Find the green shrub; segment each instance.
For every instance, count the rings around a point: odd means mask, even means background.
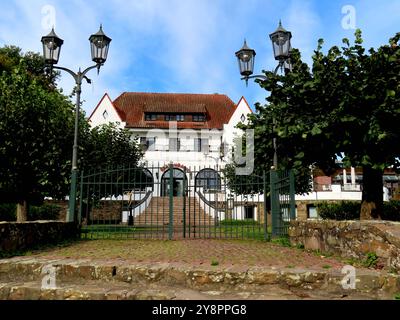
[[[31,206],[29,210],[29,215],[28,220],[32,221],[37,220],[58,220],[60,214],[61,208],[59,205],[51,204],[46,204],[46,203],[40,206]]]
[[[385,202],[383,207],[382,218],[383,220],[396,221],[400,221],[400,201],[398,200],[391,200],[393,201]]]
[[[277,237],[279,238],[275,238],[270,241],[273,243],[278,244],[285,247],[291,247],[290,239],[287,237]]]
[[[323,219],[340,220],[358,220],[360,217],[361,203],[353,201],[341,201],[343,202],[332,203],[322,202],[317,205],[317,209],[319,216]]]
[[[367,267],[371,267],[375,268],[376,267],[378,262],[378,258],[376,254],[376,253],[371,252],[369,253],[368,253],[366,258],[363,263],[364,266]]]
[[[216,260],[212,260],[211,262],[211,266],[218,266],[219,264],[220,263]]]
[[[341,202],[332,203],[322,202],[317,204],[317,208],[319,216],[323,219],[328,219],[341,221],[342,220],[360,220],[361,203],[354,201],[343,201]],[[388,202],[384,202],[383,206],[382,215],[382,220],[395,221],[400,221],[400,201],[394,200]]]
[[[0,204],[0,221],[16,221],[16,204],[7,203],[4,203]]]
[[[61,206],[53,204],[46,204],[46,203],[39,206],[30,206],[29,208],[28,221],[43,220],[58,220],[61,210]],[[16,204],[4,203],[0,205],[0,221],[16,221]]]

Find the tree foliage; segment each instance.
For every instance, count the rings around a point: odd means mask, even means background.
[[[81,140],[81,162],[80,166],[83,170],[98,169],[121,165],[127,165],[136,166],[143,155],[142,149],[141,149],[137,139],[132,139],[131,133],[126,129],[119,128],[115,123],[111,123],[92,128],[89,132],[86,133],[86,138]]]
[[[0,76],[0,113],[2,117],[0,123],[0,160],[2,168],[0,172],[0,188],[2,197],[18,202],[26,200],[31,201],[39,195],[49,195],[54,196],[62,192],[62,183],[69,180],[70,164],[71,153],[73,134],[73,107],[66,97],[44,84],[44,80],[29,72],[25,58],[21,58],[18,63],[10,70],[3,70]]]
[[[284,168],[293,168],[301,171],[313,165],[319,167],[328,175],[332,174],[337,167],[337,159],[342,158],[345,166],[363,167],[363,195],[362,218],[380,217],[383,198],[382,187],[383,168],[392,167],[399,169],[400,140],[399,140],[400,128],[398,124],[400,120],[400,48],[398,44],[400,33],[390,39],[388,44],[376,49],[370,49],[367,53],[362,44],[361,30],[356,30],[354,44],[347,39],[343,39],[343,47],[334,46],[324,53],[322,49],[323,39],[319,40],[318,47],[313,57],[313,63],[311,68],[301,60],[301,56],[299,50],[293,50],[291,58],[293,65],[293,71],[283,76],[266,72],[267,80],[257,80],[262,87],[271,93],[267,100],[269,104],[265,106],[256,105],[257,113],[250,117],[250,124],[246,127],[255,129],[256,141],[255,156],[257,161],[271,163],[273,154],[272,141],[273,137],[277,137],[279,165]]]
[[[0,49],[0,112],[2,116],[0,122],[0,202],[15,202],[24,207],[26,217],[29,203],[40,203],[45,196],[56,198],[64,198],[69,192],[71,169],[72,150],[74,131],[75,107],[65,95],[56,86],[57,74],[44,74],[44,60],[37,54],[32,53],[22,54],[20,49],[16,47],[5,47]],[[132,140],[127,132],[112,125],[91,129],[82,112],[79,121],[79,143],[78,160],[79,168],[92,166],[97,167],[110,165],[128,161],[135,166],[139,160],[141,153],[136,141]]]

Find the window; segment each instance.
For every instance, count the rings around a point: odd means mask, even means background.
[[[185,116],[182,114],[169,114],[165,115],[165,121],[174,121],[183,122],[185,120]]]
[[[157,114],[145,114],[145,120],[148,121],[153,121],[157,120]]]
[[[194,151],[199,152],[208,152],[209,146],[209,140],[207,139],[195,138],[194,141]]]
[[[203,114],[194,114],[192,120],[193,118],[193,122],[204,122],[205,120],[205,115]]]
[[[169,141],[169,151],[180,151],[180,139],[178,138],[170,138]]]
[[[313,205],[308,205],[307,208],[307,213],[308,219],[318,219],[318,217],[317,208]]]
[[[199,171],[195,178],[195,188],[203,187],[204,189],[208,190],[212,189],[213,190],[221,190],[221,179],[219,175],[215,170],[211,169],[204,169],[200,171]]]
[[[147,138],[145,137],[141,137],[140,139],[140,143],[144,151],[154,151],[155,149],[155,144],[156,138],[154,137]]]
[[[105,110],[102,115],[103,115],[103,118],[106,119],[108,118],[108,112]]]
[[[254,207],[252,206],[245,206],[244,208],[244,212],[245,216],[244,217],[245,219],[249,219],[254,220]]]

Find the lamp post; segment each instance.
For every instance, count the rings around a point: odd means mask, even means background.
[[[75,119],[74,138],[72,164],[71,181],[69,199],[69,208],[67,217],[67,221],[73,221],[76,207],[76,191],[78,167],[77,166],[78,140],[79,111],[80,105],[81,85],[84,78],[89,84],[92,81],[85,76],[92,69],[97,68],[98,72],[107,59],[108,51],[111,39],[105,35],[100,24],[100,28],[98,32],[90,36],[89,40],[90,42],[92,59],[96,64],[87,68],[82,72],[80,68],[76,73],[69,69],[63,67],[55,66],[58,62],[60,54],[61,47],[64,41],[56,35],[53,28],[49,34],[40,38],[43,46],[43,53],[46,65],[49,65],[51,69],[59,69],[67,72],[74,78],[76,85],[76,98]]]
[[[283,69],[287,72],[292,70],[290,59],[291,45],[291,40],[292,36],[291,32],[284,29],[280,20],[277,30],[270,34],[269,36],[272,43],[275,60],[278,60],[278,65],[274,71],[275,76],[278,73],[279,69]],[[238,51],[235,54],[238,60],[240,73],[242,76],[241,80],[245,80],[247,86],[249,79],[260,79],[265,80],[268,78],[264,75],[253,75],[256,51],[248,47],[246,39],[242,48]],[[277,149],[276,138],[273,138],[273,145],[274,151],[273,166],[276,171],[278,167]],[[274,126],[275,124],[275,118],[274,120]]]

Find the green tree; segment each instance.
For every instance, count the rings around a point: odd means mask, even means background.
[[[279,161],[281,167],[298,169],[316,166],[323,170],[327,175],[331,175],[337,167],[337,158],[342,159],[344,166],[363,167],[363,188],[361,214],[362,219],[380,218],[383,201],[383,170],[388,167],[399,169],[400,146],[399,142],[400,126],[400,49],[398,44],[400,33],[390,40],[388,45],[366,51],[362,44],[361,30],[356,31],[354,45],[347,39],[343,39],[343,47],[332,46],[325,54],[322,50],[323,40],[320,40],[314,55],[312,68],[303,62],[298,50],[292,51],[293,72],[281,76],[266,72],[268,79],[264,81],[258,81],[261,87],[272,93],[266,100],[270,103],[266,106],[256,105],[258,113],[251,116],[248,128],[255,128],[256,140],[255,156],[258,161],[272,162],[272,138],[277,137]],[[276,122],[273,127],[273,118]]]
[[[2,116],[0,123],[0,160],[1,164],[0,179],[0,194],[3,200],[18,202],[17,215],[18,221],[25,221],[27,216],[28,204],[34,201],[38,201],[43,195],[58,196],[63,193],[63,185],[69,180],[70,164],[65,160],[71,158],[71,145],[74,121],[73,114],[73,107],[66,97],[61,94],[56,90],[50,90],[36,77],[28,73],[25,64],[26,60],[22,59],[11,71],[3,71],[0,77],[0,112]]]
[[[11,46],[0,48],[0,112],[2,116],[0,122],[0,202],[17,202],[17,221],[25,221],[28,214],[29,204],[41,203],[45,196],[62,199],[69,193],[74,125],[74,115],[75,107],[69,100],[57,87],[57,73],[49,74],[44,73],[44,63],[40,55],[33,53],[22,54],[19,48]],[[127,132],[112,125],[91,129],[82,112],[79,124],[79,168],[109,166],[127,162],[136,165],[142,155],[136,141],[131,139]]]
[[[81,160],[80,167],[86,170],[93,169],[98,170],[98,169],[121,165],[124,164],[129,164],[132,166],[137,166],[139,161],[143,155],[142,149],[140,147],[137,139],[133,139],[131,133],[126,129],[119,128],[116,124],[111,123],[92,128],[87,134],[86,138],[81,140]]]

